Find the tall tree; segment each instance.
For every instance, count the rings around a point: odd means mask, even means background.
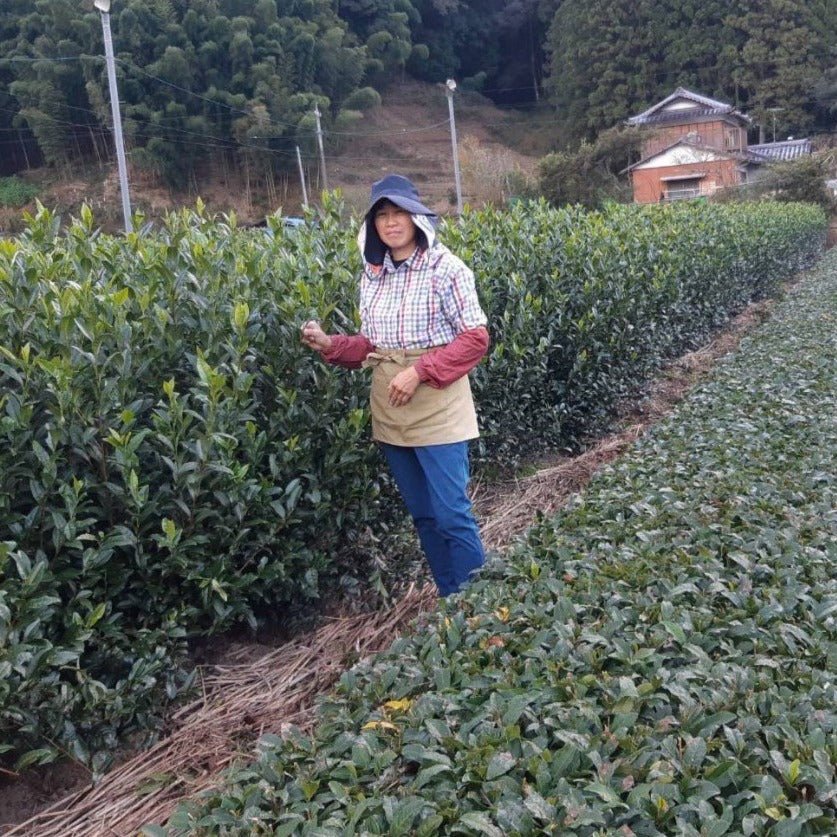
[[[615,124],[629,115],[635,103],[646,100],[657,88],[656,74],[661,64],[661,54],[665,45],[655,41],[656,32],[651,23],[657,3],[646,0],[565,0],[558,9],[550,27],[548,42],[550,65],[547,88],[564,124],[574,138],[592,138],[600,130]]]
[[[212,156],[226,165],[246,165],[249,173],[272,175],[272,168],[294,165],[292,150],[301,117],[296,96],[302,93],[323,104],[327,120],[339,117],[341,103],[360,87],[370,62],[369,50],[337,15],[332,0],[120,0],[113,10],[114,38],[126,135],[132,160],[159,173],[172,185],[186,185],[193,177],[195,169]],[[91,153],[91,146],[110,121],[99,17],[88,0],[5,0],[0,15],[0,39],[6,59],[0,66],[0,81],[9,83],[0,93],[2,128],[16,115],[30,127],[47,162],[60,166]],[[398,45],[384,53],[403,64],[411,48],[405,14],[394,0],[380,19],[373,18],[367,41],[382,32],[388,38],[407,37],[407,46],[398,60]]]
[[[546,31],[546,26],[541,10],[543,5],[542,0],[512,0],[494,15],[500,37],[500,47],[502,54],[517,59],[501,62],[490,83],[497,88],[497,92],[509,94],[498,98],[510,101],[519,101],[523,98],[532,98],[536,101],[540,99],[544,59],[543,47]]]
[[[734,71],[734,79],[741,86],[747,110],[764,129],[775,124],[778,136],[811,128],[815,121],[812,87],[826,69],[828,58],[822,27],[825,21],[816,14],[811,4],[802,0],[762,0],[758,3],[743,3],[742,13],[730,15],[727,20],[731,29],[740,35],[743,42],[740,66]]]
[[[31,5],[23,0],[8,0],[0,9],[0,56],[5,57],[0,59],[0,176],[13,173],[30,166],[32,159],[37,153],[37,146],[31,133],[25,126],[25,121],[20,118],[20,105],[9,89],[19,69],[9,57],[13,55],[19,29],[19,22],[25,12],[31,11]]]
[[[3,46],[13,78],[7,89],[19,106],[18,123],[24,122],[35,136],[40,150],[47,162],[57,165],[66,165],[90,147],[89,132],[96,121],[95,115],[78,106],[86,104],[85,81],[79,57],[90,49],[96,38],[96,33],[72,0],[37,0],[34,4],[18,4],[17,33],[11,31],[10,20],[6,25],[6,32],[12,36]]]
[[[570,138],[590,137],[670,93],[676,86],[685,86],[743,107],[764,123],[778,115],[777,130],[803,130],[812,124],[815,107],[812,85],[827,66],[825,46],[828,16],[833,17],[834,0],[810,3],[803,0],[727,1],[715,0],[564,0],[556,10],[547,39],[549,62],[547,88]]]

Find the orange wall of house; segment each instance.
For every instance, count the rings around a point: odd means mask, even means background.
[[[744,129],[730,124],[722,120],[717,121],[677,124],[653,129],[654,133],[643,142],[642,156],[646,157],[654,154],[673,144],[690,133],[696,134],[703,145],[725,150],[742,150],[747,148],[747,138]],[[727,136],[731,136],[731,143],[727,142]]]
[[[632,173],[634,201],[638,203],[658,202],[666,190],[662,178],[673,176],[679,177],[702,173],[706,175],[701,181],[701,193],[712,194],[716,189],[740,183],[741,179],[734,160],[718,160],[702,163],[696,163],[648,169],[636,169]]]

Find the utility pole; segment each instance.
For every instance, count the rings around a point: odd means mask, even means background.
[[[456,189],[457,205],[457,214],[461,215],[463,208],[461,182],[458,153],[458,149],[453,102],[453,94],[456,88],[456,82],[452,79],[448,79],[446,83],[446,93],[448,100],[453,156]]]
[[[299,146],[297,144],[296,149],[296,154],[298,165],[303,196],[303,205],[304,209],[308,210],[308,197],[301,155]]]
[[[321,114],[318,105],[315,105],[314,113],[316,120],[316,132],[321,164],[323,187],[326,192],[329,189],[327,175],[322,135],[321,122]]]
[[[776,113],[781,112],[785,109],[781,107],[773,107],[771,108],[767,108],[767,112],[771,114],[772,118],[772,140],[775,144],[776,140]]]
[[[133,231],[127,171],[127,166],[124,145],[113,48],[110,21],[111,0],[94,0],[94,5],[101,13],[106,60],[113,124],[114,140],[116,148],[125,231],[129,233]]]

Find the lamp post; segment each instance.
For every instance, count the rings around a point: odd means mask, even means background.
[[[446,93],[448,100],[453,156],[457,203],[457,214],[461,215],[463,208],[461,184],[456,129],[453,102],[453,94],[457,86],[453,79],[446,80]]]
[[[94,0],[94,6],[101,14],[112,115],[114,139],[116,150],[125,230],[128,234],[133,231],[128,182],[126,158],[125,154],[115,67],[110,21],[111,0]]]

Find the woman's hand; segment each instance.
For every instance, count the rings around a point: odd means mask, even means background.
[[[301,340],[303,344],[319,352],[326,352],[332,347],[332,338],[323,331],[319,323],[311,319],[303,325],[301,333]]]
[[[389,404],[395,407],[402,406],[408,403],[411,399],[419,385],[420,381],[418,373],[412,365],[400,372],[390,381],[388,389]]]

